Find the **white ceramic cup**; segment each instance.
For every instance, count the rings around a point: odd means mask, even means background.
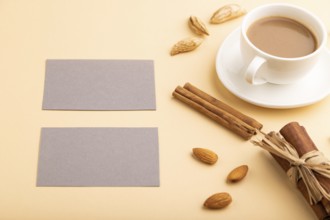
[[[282,84],[288,84],[296,82],[306,76],[315,65],[326,46],[327,38],[327,31],[322,21],[310,12],[300,7],[288,4],[277,3],[260,6],[258,7],[248,13],[243,20],[241,27],[240,47],[245,66],[243,70],[245,79],[251,84],[256,85],[267,83]],[[317,40],[317,49],[313,52],[305,56],[292,58],[285,58],[272,55],[265,52],[256,47],[249,39],[247,35],[247,32],[250,26],[256,21],[262,18],[271,16],[278,16],[290,18],[301,23],[311,30]]]

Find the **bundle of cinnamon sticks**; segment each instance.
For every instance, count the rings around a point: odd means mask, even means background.
[[[296,150],[300,157],[307,153],[318,149],[308,134],[305,128],[301,126],[296,122],[291,122],[286,125],[280,130],[280,134],[284,137],[286,141],[290,143]],[[330,201],[322,197],[322,200],[315,204],[310,204],[310,205],[317,217],[321,220],[330,220]],[[317,173],[314,173],[319,182],[326,191],[330,193],[330,179],[327,178]],[[286,173],[290,169],[291,165],[288,161],[277,156],[273,154],[272,155],[274,158],[283,169]],[[300,179],[297,183],[298,188],[308,203],[309,199],[309,195],[305,183]]]
[[[247,140],[249,139],[262,129],[263,125],[254,119],[242,113],[228,105],[200,90],[189,83],[186,83],[183,87],[178,86],[173,93],[173,96],[198,111]],[[311,151],[319,151],[306,131],[304,127],[300,126],[297,122],[291,122],[284,126],[280,131],[280,133],[286,141],[290,143],[296,150],[299,156],[299,157]],[[309,203],[310,197],[306,185],[301,178],[297,183],[297,187],[307,201],[319,220],[330,220],[330,201],[324,198],[323,198],[315,204]],[[330,193],[330,179],[323,176],[313,171],[318,181],[327,192]],[[293,166],[286,160],[278,156],[271,154],[273,157],[283,169],[286,172]]]

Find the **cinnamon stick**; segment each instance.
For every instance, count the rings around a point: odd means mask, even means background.
[[[252,136],[256,134],[256,129],[230,113],[220,108],[205,100],[199,96],[193,93],[185,88],[178,86],[173,93],[173,96],[198,111],[207,116],[213,120],[247,140],[251,138]]]
[[[261,130],[263,126],[261,123],[254,119],[242,113],[223,102],[217,99],[206,93],[189,83],[184,84],[184,88],[191,92],[200,97],[206,101],[219,108],[229,113],[234,116],[243,121],[247,124],[259,130]]]
[[[281,135],[296,149],[300,157],[306,153],[314,150],[318,150],[316,146],[308,134],[304,127],[300,126],[297,122],[291,122],[284,126],[280,131]],[[330,219],[330,202],[324,198],[321,201],[314,205],[310,205],[316,215],[318,219],[323,220]],[[315,174],[316,178],[317,178],[322,186],[329,192],[330,188],[330,180],[316,173]],[[300,191],[308,203],[309,199],[307,189],[305,184],[302,180],[298,180],[297,186]],[[288,161],[277,156],[272,154],[275,159],[286,172],[291,166]]]

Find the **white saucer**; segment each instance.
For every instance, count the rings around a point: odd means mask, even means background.
[[[319,62],[305,78],[294,84],[286,85],[279,85],[267,83],[262,85],[251,85],[245,81],[241,71],[243,63],[240,53],[240,47],[239,43],[240,33],[240,29],[238,28],[227,37],[219,49],[216,59],[216,70],[219,78],[225,87],[236,96],[246,101],[259,106],[271,108],[294,108],[309,105],[321,100],[329,95],[330,91],[330,52],[325,50]]]

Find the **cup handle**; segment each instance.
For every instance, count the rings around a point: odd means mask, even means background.
[[[246,70],[244,75],[247,82],[253,85],[260,85],[266,83],[268,82],[266,80],[259,77],[257,77],[257,73],[259,69],[266,61],[264,58],[257,56],[255,56],[253,60],[251,62],[246,69]]]

